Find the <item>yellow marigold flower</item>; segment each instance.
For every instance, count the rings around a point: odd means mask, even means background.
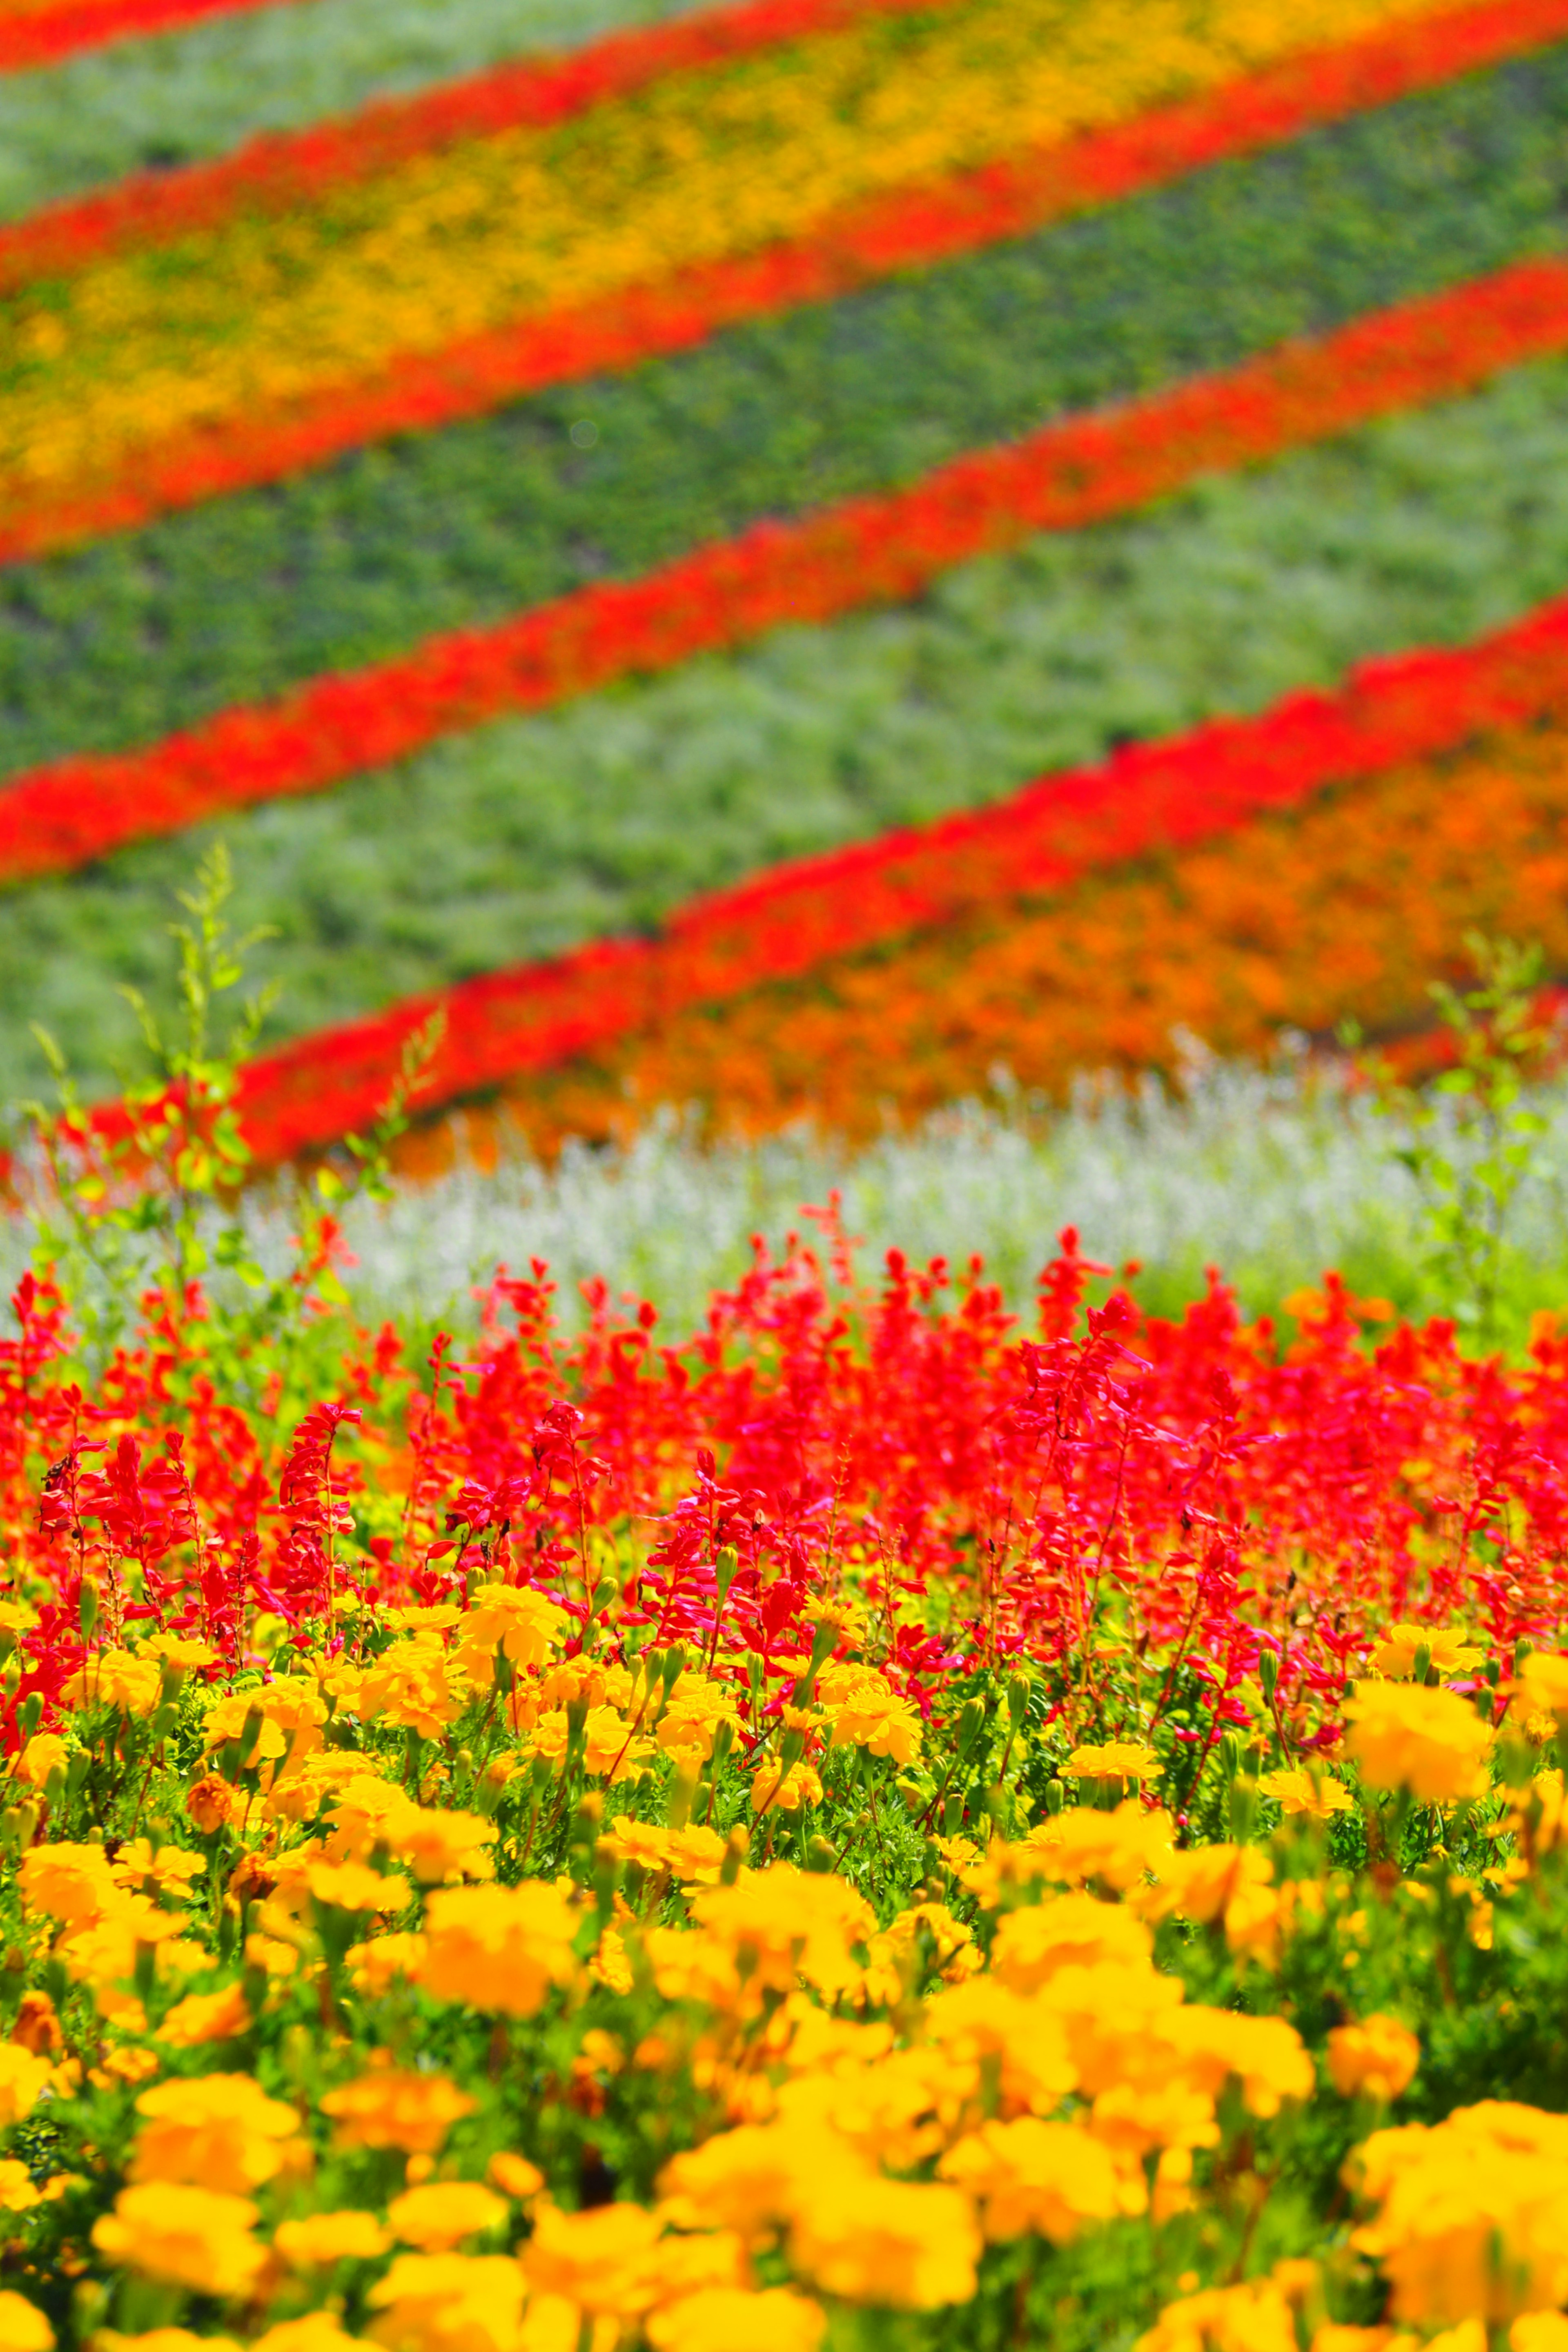
[[[11,2290],[0,2290],[0,2352],[50,2352],[56,2339],[51,2325],[44,2315],[23,2296]]]
[[[137,2112],[145,2119],[134,2143],[127,2174],[132,2182],[197,2183],[238,2197],[278,2175],[292,2156],[300,2120],[293,2106],[267,2095],[250,2075],[216,2074],[165,2082],[142,2094],[136,2102]]]
[[[314,1862],[309,1865],[305,1878],[311,1898],[323,1906],[355,1914],[392,1914],[404,1910],[412,1898],[407,1880],[396,1874],[384,1875],[363,1864]]]
[[[1160,1777],[1165,1768],[1156,1750],[1144,1742],[1117,1740],[1076,1748],[1060,1769],[1064,1777],[1075,1779],[1152,1780]]]
[[[970,2200],[947,2184],[894,2181],[868,2175],[856,2180],[853,2195],[846,2197],[841,2179],[816,2174],[797,2200],[788,2243],[792,2264],[810,2283],[846,2300],[900,2309],[925,2309],[968,2301],[974,2294],[981,2238]]]
[[[708,2224],[736,2231],[744,2239],[758,2239],[790,2219],[811,2178],[828,2168],[857,2189],[862,2179],[870,2178],[870,2168],[858,2151],[814,2118],[742,2125],[714,2136],[700,2147],[670,2158],[658,2182],[665,2211],[678,2225],[696,2228]]]
[[[189,1901],[194,1891],[192,1882],[204,1874],[205,1864],[200,1855],[172,1845],[153,1846],[145,1837],[128,1841],[119,1849],[110,1868],[117,1884],[130,1890]]]
[[[397,1643],[365,1666],[357,1709],[363,1719],[415,1730],[425,1738],[439,1738],[459,1708],[447,1681],[447,1657],[437,1637],[418,1636]]]
[[[91,2340],[92,2352],[240,2352],[234,2339],[225,2336],[198,2336],[183,2327],[173,2326],[153,2329],[138,2335],[124,2335],[112,2330],[100,2330]]]
[[[1156,1920],[1175,1916],[1204,1926],[1224,1916],[1236,1897],[1251,1886],[1268,1884],[1274,1868],[1268,1857],[1250,1847],[1220,1843],[1166,1853],[1157,1863],[1158,1885],[1140,1891],[1135,1898],[1139,1908]]]
[[[40,2201],[40,2193],[33,2183],[27,2166],[16,2158],[0,2159],[0,2210],[10,2211],[26,2210]]]
[[[426,1886],[468,1879],[489,1879],[494,1872],[493,1855],[488,1851],[497,1837],[496,1823],[473,1811],[411,1806],[406,1812],[394,1815],[388,1823],[389,1842],[396,1855],[410,1865],[418,1883]]]
[[[1300,1767],[1288,1767],[1266,1772],[1258,1780],[1259,1793],[1279,1802],[1286,1816],[1303,1815],[1324,1821],[1338,1813],[1353,1809],[1353,1800],[1349,1791],[1324,1771],[1315,1773]]]
[[[198,1638],[160,1631],[149,1637],[142,1645],[142,1654],[184,1673],[202,1669],[219,1663],[221,1654],[215,1646]]]
[[[446,2253],[399,2255],[382,2280],[371,2288],[366,2301],[380,2314],[366,2332],[388,2352],[515,2352],[525,2292],[521,2265],[506,2255],[477,2256]]]
[[[850,1885],[836,1875],[804,1873],[777,1863],[763,1872],[743,1871],[734,1885],[705,1888],[693,1899],[693,1916],[717,1945],[737,1958],[744,1957],[749,1989],[789,1991],[800,1977],[829,1997],[852,1987],[858,1975],[850,1947],[865,1941],[875,1929],[874,1913]]]
[[[660,2216],[635,2204],[616,2203],[567,2214],[548,2201],[541,2201],[535,2212],[534,2231],[521,2258],[531,2292],[563,2296],[586,2313],[628,2318],[643,2315],[659,2300],[658,2247],[665,2227]]]
[[[1094,2136],[1124,2161],[1139,2162],[1156,2150],[1186,2150],[1216,2145],[1220,2137],[1212,2094],[1179,2078],[1163,2082],[1124,2082],[1101,2090],[1093,2101],[1089,2125]]]
[[[492,2157],[487,2168],[488,2177],[493,2185],[506,2196],[519,2201],[525,2201],[536,2196],[544,2187],[544,2176],[536,2165],[515,2152],[500,2151]]]
[[[1391,2315],[1398,2320],[1436,2325],[1479,2317],[1494,2325],[1531,2310],[1559,2307],[1568,2301],[1568,2119],[1512,2102],[1489,2101],[1455,2112],[1437,2126],[1407,2126],[1374,2133],[1351,2158],[1346,2174],[1380,2210],[1352,2242],[1378,2260],[1389,2283]]]
[[[265,2252],[250,2233],[258,2210],[250,2200],[200,2186],[150,2180],[125,2188],[117,2199],[114,2211],[97,2220],[91,2232],[92,2242],[110,2261],[146,2275],[222,2298],[245,2293],[265,2263]]]
[[[1363,2094],[1384,2102],[1398,2097],[1415,2077],[1420,2061],[1420,2041],[1401,2021],[1388,2015],[1375,2014],[1357,2023],[1331,2031],[1327,2039],[1328,2067],[1333,2087],[1344,2097]]]
[[[254,2021],[242,1987],[237,1983],[212,1994],[188,1996],[169,2010],[156,2032],[156,2039],[178,2049],[237,2038],[248,2032]]]
[[[1522,2315],[1512,2322],[1509,2338],[1510,2352],[1568,2352],[1568,2315],[1559,2312],[1533,2312]]]
[[[292,2269],[306,2270],[329,2267],[342,2260],[371,2260],[387,2251],[392,2242],[388,2232],[373,2213],[348,2208],[288,2220],[279,2224],[273,2239],[275,2251]]]
[[[362,2352],[361,2340],[347,2334],[331,2312],[318,2311],[273,2325],[252,2341],[247,2352]]]
[[[1007,1915],[1001,1922],[991,1951],[992,1976],[1016,1991],[1032,1993],[1068,1964],[1094,1965],[1103,1960],[1138,1964],[1151,1959],[1153,1941],[1148,1927],[1131,1913],[1082,1893],[1072,1893]]]
[[[376,1995],[384,1993],[399,1976],[417,1982],[424,1968],[428,1952],[428,1939],[422,1931],[384,1932],[351,1947],[345,1956],[345,1963],[356,1990]]]
[[[320,2107],[335,2124],[334,2143],[341,2147],[399,2148],[408,2153],[436,2154],[454,2124],[476,2111],[477,2101],[442,2074],[408,2072],[389,2068],[374,2070],[322,2095]]]
[[[1008,2121],[989,2121],[949,2149],[938,2164],[939,2176],[964,2189],[981,2204],[986,2240],[1005,2243],[1030,2232],[1043,2235],[1058,2245],[1069,2242],[1085,2222],[1100,2222],[1146,2210],[1147,2190],[1141,2171],[1119,2166],[1109,2147],[1078,2126],[1026,2116]]]
[[[1173,1845],[1170,1815],[1163,1811],[1146,1811],[1136,1799],[1129,1799],[1110,1813],[1080,1808],[1039,1822],[1015,1853],[1032,1861],[1040,1874],[1077,1885],[1096,1877],[1121,1892],[1140,1883],[1148,1870],[1157,1867]]]
[[[826,1671],[819,1681],[819,1693],[833,1727],[834,1745],[857,1745],[873,1755],[889,1757],[903,1767],[913,1764],[919,1756],[924,1728],[917,1707],[894,1692],[885,1675],[876,1669],[857,1667],[850,1676]]]
[[[478,2182],[458,2180],[429,2183],[409,2189],[388,2205],[388,2224],[396,2239],[427,2252],[450,2252],[465,2239],[500,2227],[509,2217],[505,2201]]]
[[[464,1624],[465,1643],[500,1653],[517,1667],[535,1667],[546,1662],[572,1631],[574,1621],[555,1601],[531,1589],[490,1583],[476,1590],[470,1600]]]
[[[826,2316],[816,2304],[786,2289],[750,2290],[730,2286],[703,2289],[650,2315],[644,2329],[654,2352],[816,2352],[826,2331]]]
[[[1189,2079],[1217,2095],[1228,2076],[1237,2078],[1248,2112],[1265,2118],[1277,2113],[1284,2100],[1309,2098],[1316,2085],[1312,2063],[1295,2029],[1283,2019],[1194,2006],[1174,2010],[1161,2021],[1160,2032]]]
[[[437,1890],[426,1901],[427,1950],[418,1980],[438,1999],[464,2002],[489,2012],[530,2018],[542,2008],[552,1986],[571,1981],[579,1966],[572,1947],[581,1921],[568,1893],[559,1886],[533,1880],[510,1889],[493,1885]]]
[[[659,1719],[657,1733],[658,1746],[688,1761],[705,1761],[711,1757],[714,1735],[720,1721],[737,1722],[735,1694],[730,1685],[707,1679],[689,1670],[682,1673]]]
[[[1006,2108],[1050,2114],[1079,2083],[1079,2064],[1069,2047],[1069,2024],[1042,2000],[1025,1997],[987,1977],[975,1977],[928,2002],[926,2012],[927,2034],[942,2049],[983,2065],[989,2060],[998,2064],[1000,2095]],[[1180,2000],[1180,1987],[1172,1986],[1172,1998]],[[1113,1984],[1127,1972],[1113,1972]],[[1089,1998],[1098,2007],[1098,1992]],[[1076,1971],[1081,1981],[1088,1972]]]
[[[606,1704],[590,1708],[582,1731],[584,1769],[595,1777],[620,1781],[640,1769],[650,1744],[633,1735],[632,1727],[614,1706]],[[559,1768],[564,1761],[571,1731],[564,1707],[541,1717],[526,1742],[529,1753]]]
[[[1539,1717],[1562,1719],[1568,1717],[1568,1655],[1533,1651],[1524,1659],[1511,1686],[1510,1716],[1517,1721]]]
[[[796,1760],[784,1774],[778,1759],[770,1757],[758,1766],[751,1784],[751,1805],[756,1813],[771,1811],[790,1813],[821,1803],[823,1798],[823,1784],[816,1769],[804,1760]]]
[[[52,2076],[52,2067],[48,2057],[11,2042],[0,2042],[0,2129],[7,2129],[27,2117]]]
[[[1493,1735],[1465,1699],[1446,1689],[1393,1684],[1359,1684],[1344,1712],[1350,1726],[1346,1745],[1370,1785],[1383,1790],[1405,1790],[1420,1803],[1444,1804],[1480,1796],[1489,1785],[1486,1765]]]
[[[1394,1624],[1372,1654],[1368,1664],[1373,1672],[1397,1679],[1412,1674],[1417,1651],[1424,1647],[1428,1651],[1430,1666],[1445,1680],[1480,1666],[1484,1662],[1484,1650],[1468,1643],[1464,1633],[1403,1622]]]
[[[1166,2306],[1154,2326],[1138,2338],[1133,2352],[1299,2352],[1292,2305],[1281,2286],[1268,2278],[1233,2286],[1203,2290]]]
[[[116,1901],[119,1894],[102,1845],[62,1842],[31,1848],[23,1857],[17,1872],[17,1885],[26,1910],[43,1913],[69,1926],[95,1923]]]
[[[27,1785],[44,1787],[54,1771],[65,1769],[69,1753],[66,1741],[60,1735],[53,1733],[35,1733],[26,1742],[16,1758],[15,1769],[16,1778]]]
[[[157,1663],[120,1648],[110,1648],[89,1658],[63,1685],[59,1695],[61,1705],[76,1708],[111,1705],[128,1716],[149,1716],[159,1703],[163,1671]]]

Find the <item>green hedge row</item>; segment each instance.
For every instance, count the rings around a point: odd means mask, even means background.
[[[151,530],[0,575],[0,773],[70,751],[153,739],[222,704],[267,697],[304,677],[397,653],[430,632],[485,621],[601,576],[631,574],[755,520],[904,480],[964,448],[1017,436],[1054,414],[1117,400],[1560,243],[1568,193],[1568,46],[963,261],[733,332],[679,357],[529,400],[488,419],[365,450],[331,469],[165,520]],[[598,436],[586,449],[570,436],[585,421]]]
[[[152,37],[122,41],[44,68],[0,79],[0,218],[12,218],[145,168],[163,169],[223,153],[258,131],[285,131],[360,108],[369,100],[475,71],[535,48],[573,47],[623,25],[684,14],[701,0],[293,0]]]
[[[1101,756],[1115,742],[1179,730],[1215,712],[1252,710],[1378,652],[1467,639],[1568,588],[1568,362],[1504,376],[1480,395],[1295,456],[1249,477],[1215,480],[1155,512],[1030,546],[952,572],[919,605],[776,635],[738,658],[715,658],[538,717],[498,723],[316,800],[275,803],[223,827],[237,859],[239,920],[279,928],[257,964],[285,982],[270,1034],[300,1031],[378,1006],[395,996],[655,920],[677,900],[777,860],[1004,795],[1043,770]],[[156,985],[163,970],[162,928],[206,836],[148,845],[57,886],[30,888],[0,903],[0,1097],[39,1075],[28,1020],[51,1024],[100,1086],[132,1033],[113,982]]]

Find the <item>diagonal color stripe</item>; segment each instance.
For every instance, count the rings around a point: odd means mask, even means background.
[[[38,278],[71,274],[121,251],[210,230],[229,216],[284,213],[320,204],[334,191],[394,173],[414,160],[468,140],[491,137],[511,130],[547,128],[671,75],[699,70],[844,27],[860,16],[958,7],[963,0],[739,0],[666,24],[616,31],[548,63],[528,58],[413,95],[379,100],[352,117],[255,139],[230,156],[166,173],[149,173],[87,197],[62,204],[0,231],[0,292]],[[249,5],[287,5],[287,0],[249,0]]]
[[[1116,0],[1117,37],[1068,8],[1060,44],[1045,42],[1059,0],[947,0],[897,27],[875,20],[710,73],[665,77],[637,98],[592,110],[567,127],[467,142],[280,220],[237,216],[209,234],[110,258],[78,276],[26,286],[8,303],[15,356],[0,397],[0,552],[33,548],[120,492],[145,502],[148,485],[182,502],[210,494],[215,477],[260,478],[279,462],[309,463],[300,427],[342,446],[344,431],[384,433],[505,398],[521,361],[525,383],[569,372],[632,357],[619,314],[652,303],[652,338],[693,334],[687,276],[771,256],[894,198],[1122,121],[1321,41],[1434,13],[1427,0],[1306,0],[1288,28],[1236,0],[1205,0],[1199,34],[1188,29],[1180,0]],[[580,350],[585,322],[602,347]]]
[[[38,493],[7,518],[0,509],[0,560],[16,560],[104,533],[133,529],[155,516],[323,465],[347,450],[405,430],[426,431],[491,410],[527,393],[691,347],[732,326],[979,249],[1224,160],[1263,151],[1319,126],[1378,108],[1568,37],[1568,0],[1484,0],[1484,4],[1298,59],[1111,130],[869,203],[823,224],[809,236],[457,343],[433,357],[409,359],[384,383],[330,387],[276,418],[247,416],[230,427],[175,437],[143,453],[133,473],[80,488]],[[0,232],[0,282],[6,268],[6,241]]]
[[[10,5],[0,11],[0,72],[16,71],[55,60],[77,51],[127,37],[171,30],[215,16],[265,5],[285,5],[285,0],[42,0],[40,5]]]
[[[635,672],[668,668],[705,650],[739,645],[781,625],[826,619],[869,604],[905,599],[950,566],[1041,531],[1070,529],[1144,505],[1203,474],[1228,470],[1479,383],[1504,368],[1568,346],[1568,261],[1537,258],[1441,295],[1374,314],[1318,341],[1291,344],[1227,373],[1201,377],[1150,400],[1051,425],[1023,442],[966,457],[889,496],[854,499],[789,524],[769,524],[696,551],[637,581],[584,589],[490,629],[437,637],[410,656],[317,682],[276,704],[232,710],[141,752],[68,759],[22,777],[0,795],[0,877],[14,881],[68,870],[135,839],[173,832],[228,809],[321,788],[505,711],[542,708]]]
[[[271,1162],[326,1144],[372,1118],[395,1076],[404,1043],[438,1005],[448,1013],[447,1031],[431,1077],[436,1102],[550,1068],[698,1005],[720,1003],[990,904],[1058,889],[1085,874],[1159,848],[1186,846],[1326,787],[1458,748],[1478,735],[1568,711],[1568,598],[1459,653],[1424,653],[1367,666],[1336,695],[1295,694],[1254,721],[1215,721],[1175,740],[1120,754],[1100,767],[1044,779],[1006,803],[778,871],[687,908],[656,940],[600,944],[547,963],[499,973],[296,1044],[247,1067],[239,1100],[245,1130],[259,1158]]]

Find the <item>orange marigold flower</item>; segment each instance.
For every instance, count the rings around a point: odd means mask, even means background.
[[[454,2124],[476,2111],[477,2101],[445,2076],[388,2068],[373,2070],[321,2096],[321,2110],[335,2122],[334,2143],[341,2147],[398,2148],[409,2153],[436,2154]]]
[[[279,2224],[274,2235],[274,2250],[292,2268],[304,2270],[328,2267],[344,2259],[370,2260],[387,2251],[392,2242],[387,2231],[373,2213],[348,2208],[287,2220]]]
[[[444,2252],[455,2248],[465,2239],[500,2227],[508,2218],[508,2207],[502,2199],[479,2182],[458,2180],[428,2183],[410,2189],[390,2202],[387,2210],[388,2226],[398,2240],[427,2252]]]
[[[137,2113],[145,2119],[135,2141],[127,2172],[132,2182],[190,2183],[240,2196],[274,2178],[293,2157],[300,2119],[293,2106],[267,2095],[251,2075],[216,2074],[167,2081],[143,2093],[136,2101]]]
[[[950,2148],[938,2164],[940,2176],[965,2189],[982,2204],[985,2238],[994,2242],[1009,2242],[1027,2233],[1038,2233],[1057,2244],[1068,2243],[1083,2225],[1141,2213],[1147,2208],[1147,2189],[1140,2170],[1118,2165],[1110,2148],[1079,2126],[1026,2116],[1008,2121],[990,2121]]]
[[[1416,2036],[1396,2018],[1376,2013],[1359,2022],[1331,2031],[1327,2041],[1328,2069],[1334,2087],[1343,2097],[1363,2094],[1384,2102],[1398,2097],[1415,2077],[1420,2060],[1420,2044]]]
[[[538,2013],[552,1986],[570,1982],[579,1967],[572,1946],[582,1920],[565,1889],[542,1881],[529,1881],[512,1888],[489,1885],[437,1890],[426,1904],[426,1951],[418,1979],[436,1998],[467,2003],[485,2011],[522,2018]]]
[[[1487,1761],[1492,1744],[1492,1732],[1466,1700],[1449,1690],[1405,1685],[1362,1683],[1344,1710],[1349,1726],[1346,1745],[1371,1787],[1386,1791],[1405,1790],[1420,1803],[1445,1804],[1478,1797],[1489,1787]]]
[[[846,2197],[843,2181],[830,2171],[814,2175],[795,2207],[788,2246],[793,2264],[811,2284],[847,2300],[900,2309],[925,2309],[969,2301],[974,2294],[981,2237],[969,2198],[950,2185],[890,2180],[869,2175],[856,2179],[853,2194]]]
[[[132,2185],[121,2192],[112,2213],[99,2218],[91,2231],[92,2243],[112,2262],[149,2276],[220,2298],[242,2294],[255,2282],[267,2256],[250,2233],[258,2210],[250,2200],[206,2188],[157,2180]]]
[[[758,2291],[731,2287],[710,2287],[697,2292],[649,2315],[644,2329],[653,2352],[816,2352],[826,2332],[826,2315],[815,2302],[782,2287]]]

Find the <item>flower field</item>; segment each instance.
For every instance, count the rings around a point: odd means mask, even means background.
[[[263,1157],[329,1144],[376,1102],[432,1003],[452,1013],[426,1103],[505,1094],[541,1144],[695,1100],[716,1129],[765,1127],[807,1106],[854,1127],[985,1090],[997,1069],[1058,1091],[1084,1066],[1161,1066],[1175,1023],[1241,1051],[1350,1015],[1398,1028],[1474,924],[1554,937],[1551,731],[1568,539],[1556,487],[1567,450],[1568,285],[1562,246],[1568,18],[1558,0],[1315,0],[1309,10],[1122,0],[1116,18],[1065,0],[785,0],[593,17],[575,47],[543,52],[469,0],[420,48],[402,17],[370,30],[358,0],[142,13],[27,3],[0,25],[0,103],[34,121],[0,236],[0,1083],[35,1086],[41,1021],[100,1094],[135,1033],[111,983],[154,988],[167,897],[220,827],[279,990],[244,1099]],[[1306,696],[1358,709],[1365,667],[1412,660],[1406,728],[1349,759],[1305,749]],[[1486,667],[1514,631],[1539,646],[1537,687],[1494,707],[1442,682]],[[1500,796],[1496,856],[1467,861],[1456,760]],[[1156,583],[1172,562],[1225,612],[1186,626]],[[251,137],[210,70],[226,53],[258,82]],[[1389,944],[1347,913],[1357,854]],[[1300,835],[1286,899],[1252,878]],[[1074,985],[1086,956],[1116,969],[1126,998]],[[879,1023],[890,1040],[869,1090],[855,1055]],[[1290,962],[1298,907],[1338,908]],[[995,693],[997,646],[1017,645],[1014,680]]]
[[[1065,1235],[1020,1322],[983,1277],[889,1258],[870,1285],[827,1212],[820,1248],[763,1255],[687,1340],[605,1297],[568,1340],[542,1272],[491,1285],[477,1346],[411,1361],[395,1331],[358,1331],[309,1256],[270,1320],[238,1319],[165,1280],[101,1372],[58,1286],[26,1277],[3,1346],[5,1607],[4,2334],[16,2346],[519,2347],[1083,2343],[1376,2352],[1392,2341],[1552,2346],[1563,2322],[1563,1971],[1561,1433],[1568,1348],[1550,1316],[1518,1367],[1467,1360],[1447,1325],[1409,1328],[1336,1283],[1293,1303],[1297,1339],[1242,1320],[1221,1285],[1177,1323],[1148,1318]]]

